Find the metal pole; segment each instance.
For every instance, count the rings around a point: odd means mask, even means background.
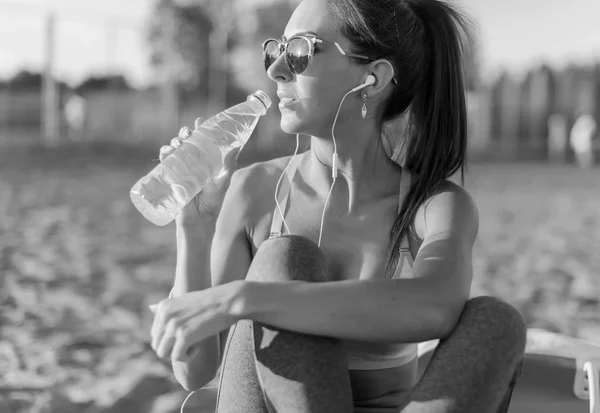
[[[210,105],[213,110],[218,112],[224,110],[227,104],[228,74],[228,43],[231,20],[233,9],[232,0],[226,0],[221,3],[223,5],[216,17],[216,26],[211,33],[209,39],[209,83],[209,99]]]
[[[58,98],[57,87],[54,75],[55,47],[55,32],[56,30],[55,17],[53,13],[48,13],[45,18],[45,36],[44,40],[45,46],[45,64],[42,85],[42,111],[41,115],[42,123],[42,130],[41,132],[44,144],[48,146],[56,146],[59,140],[58,131],[59,112],[58,107]]]
[[[166,39],[164,52],[166,57],[166,65],[164,75],[163,96],[164,112],[166,117],[165,122],[166,129],[164,132],[168,134],[172,134],[176,133],[181,122],[180,117],[180,102],[177,66],[178,34],[179,29],[174,10],[171,10],[167,18],[165,28],[166,34],[165,39]]]

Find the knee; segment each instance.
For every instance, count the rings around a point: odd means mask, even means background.
[[[490,342],[496,348],[501,348],[508,352],[513,353],[522,354],[525,350],[527,330],[525,322],[523,317],[515,307],[504,301],[495,297],[487,296],[482,296],[468,300],[459,319],[456,329],[461,330],[468,333],[471,337],[475,336]]]
[[[526,334],[526,326],[522,315],[514,306],[498,298],[490,296],[480,296],[468,300],[464,307],[463,314],[465,318],[471,319],[475,322],[488,325],[492,328],[499,330],[505,329],[519,333]]]
[[[317,282],[326,281],[326,261],[322,250],[313,242],[307,238],[300,236],[282,236],[264,241],[260,246],[255,255],[248,271],[246,279],[258,281],[298,281]]]

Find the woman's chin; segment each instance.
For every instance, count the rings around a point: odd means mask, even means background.
[[[283,109],[281,112],[280,126],[283,132],[290,134],[294,134],[311,135],[316,130],[318,130],[318,126],[322,123],[321,117],[314,113],[298,109],[290,110]]]
[[[280,126],[282,131],[288,134],[302,134],[306,132],[306,128],[304,124],[297,118],[293,117],[289,117],[285,115],[282,115]]]

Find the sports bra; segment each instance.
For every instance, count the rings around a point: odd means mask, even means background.
[[[348,365],[349,370],[373,370],[386,369],[400,366],[410,362],[417,356],[418,343],[380,343],[345,340]],[[402,240],[400,249],[401,257],[393,275],[391,279],[412,278],[412,267],[414,259],[411,252],[407,235]],[[285,215],[292,183],[294,177],[298,167],[300,157],[296,157],[287,168],[286,173],[287,178],[282,181],[279,199],[281,211]],[[411,180],[411,173],[403,168],[401,178],[399,197],[399,214],[402,203],[410,188]],[[270,238],[281,236],[284,229],[283,220],[276,206],[274,209],[271,228]]]

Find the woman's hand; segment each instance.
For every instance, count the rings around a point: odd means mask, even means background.
[[[203,340],[227,329],[240,318],[240,294],[243,281],[236,281],[203,290],[190,292],[178,297],[163,300],[156,305],[149,306],[155,315],[151,331],[152,347],[159,357],[185,362],[189,361],[195,355],[190,351],[194,345]]]
[[[223,202],[225,194],[230,184],[232,175],[236,168],[239,149],[234,149],[225,157],[223,169],[220,175],[209,180],[206,185],[199,194],[190,201],[181,211],[176,218],[177,225],[188,226],[194,226],[201,222],[208,220],[212,222],[216,221]],[[176,149],[180,147],[184,141],[192,135],[192,131],[188,127],[184,127],[179,131],[179,136],[172,139],[169,145],[161,146],[159,156],[161,162],[172,153]],[[196,129],[205,121],[199,117],[195,122]]]

